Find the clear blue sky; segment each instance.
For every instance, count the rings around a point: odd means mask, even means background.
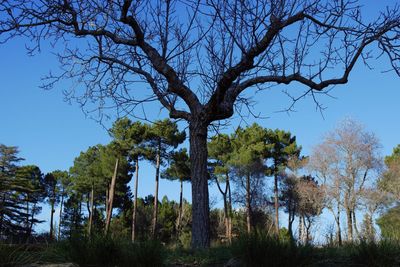
[[[50,91],[40,89],[41,80],[49,71],[58,69],[58,61],[48,50],[34,57],[27,56],[25,48],[26,39],[15,39],[0,47],[0,143],[19,147],[22,156],[26,159],[24,164],[36,164],[44,173],[58,169],[68,170],[76,156],[82,151],[93,145],[107,143],[110,139],[106,131],[101,125],[86,117],[75,103],[69,104],[63,101],[62,87],[68,84],[62,84]],[[275,112],[288,107],[290,100],[281,92],[282,86],[257,94],[255,98],[258,103],[255,110],[268,118],[264,120],[249,118],[248,123],[256,121],[264,127],[285,129],[297,136],[298,143],[303,146],[303,154],[308,154],[311,148],[320,141],[324,133],[333,129],[338,121],[349,116],[365,124],[367,129],[373,131],[382,142],[382,155],[390,154],[393,147],[400,143],[399,105],[400,93],[400,79],[393,73],[382,73],[388,65],[386,60],[373,61],[374,70],[370,70],[359,63],[351,76],[348,84],[336,87],[331,93],[335,98],[324,97],[319,100],[327,108],[323,113],[324,119],[310,99],[303,100],[296,105],[296,111],[289,114]],[[140,181],[139,196],[153,194],[154,170],[150,164],[142,164]],[[161,180],[160,196],[166,195],[172,199],[178,199],[179,184]],[[373,14],[385,4],[392,4],[397,1],[370,1],[365,1],[368,14]],[[221,201],[218,192],[212,187],[210,197],[215,201]],[[185,197],[190,199],[190,187],[185,185]],[[233,129],[240,122],[236,117],[228,131]],[[48,208],[45,207],[41,218],[48,219]],[[299,85],[291,85],[290,90],[297,91],[301,89]],[[39,230],[47,229],[47,224],[39,226]]]

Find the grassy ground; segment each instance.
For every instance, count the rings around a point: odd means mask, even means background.
[[[395,242],[386,242],[372,243],[360,242],[356,244],[347,244],[341,247],[328,246],[324,247],[301,246],[262,235],[244,236],[237,240],[230,246],[218,245],[206,250],[193,250],[181,248],[171,248],[163,246],[159,243],[153,241],[132,244],[128,241],[97,238],[89,242],[81,239],[76,239],[69,242],[62,242],[50,244],[24,245],[0,245],[0,266],[19,266],[37,262],[55,263],[72,262],[76,263],[80,266],[182,266],[224,266],[228,261],[245,266],[277,266],[281,267],[290,266],[330,267],[345,266],[374,266],[378,267],[400,266],[400,244]]]

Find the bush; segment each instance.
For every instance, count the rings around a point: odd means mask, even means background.
[[[82,266],[117,266],[121,267],[126,266],[150,266],[162,266],[164,259],[164,250],[161,244],[155,241],[149,241],[132,243],[130,240],[113,239],[108,237],[99,237],[93,237],[92,240],[80,239],[73,239],[62,244],[64,250],[69,252],[70,260]]]

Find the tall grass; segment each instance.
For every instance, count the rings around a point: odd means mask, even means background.
[[[120,266],[118,267],[131,266],[145,267],[150,266],[162,266],[165,258],[165,254],[163,246],[159,242],[153,241],[149,241],[132,243],[130,240],[120,239],[116,239],[98,236],[93,238],[90,240],[84,240],[77,238],[71,240],[60,244],[64,250],[69,252],[69,256],[72,262],[79,264],[81,266]]]
[[[309,266],[313,260],[313,248],[310,246],[299,246],[287,240],[283,240],[273,236],[261,232],[257,232],[252,234],[239,237],[232,245],[232,254],[238,259],[239,259],[243,266],[269,266],[273,267],[300,266]]]

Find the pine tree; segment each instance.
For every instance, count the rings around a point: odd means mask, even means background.
[[[183,211],[183,181],[190,181],[190,162],[187,150],[184,148],[178,151],[173,152],[169,161],[169,167],[161,173],[161,177],[170,180],[178,180],[180,183],[180,193],[178,213],[176,228],[178,234],[181,230]]]
[[[147,145],[152,151],[153,156],[152,161],[154,164],[156,169],[155,180],[155,185],[154,206],[152,226],[152,234],[153,238],[157,238],[157,232],[158,204],[158,193],[159,187],[160,167],[164,164],[166,159],[168,159],[173,149],[175,148],[185,140],[186,136],[184,131],[180,132],[176,123],[168,119],[156,121],[151,127],[146,138],[147,140]]]

